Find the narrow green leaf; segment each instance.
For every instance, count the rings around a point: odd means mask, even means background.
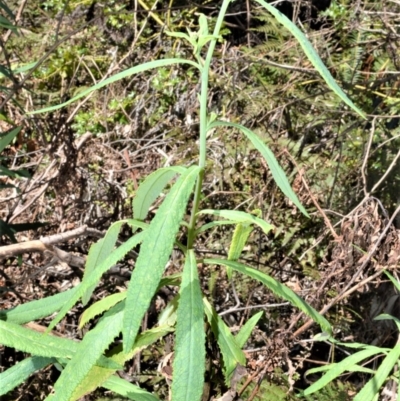
[[[399,361],[400,353],[400,345],[396,345],[389,353],[382,362],[375,374],[362,389],[354,398],[354,401],[367,401],[372,400],[375,395],[380,391],[384,383],[388,378],[395,364]]]
[[[43,334],[18,325],[16,324],[3,321],[0,321],[0,344],[25,352],[38,356],[49,357],[71,358],[74,354],[78,343],[75,343],[71,340]]]
[[[15,33],[18,33],[17,26],[13,25],[8,19],[0,15],[0,27],[11,30]]]
[[[28,171],[23,169],[19,170],[11,170],[4,166],[0,165],[0,175],[4,175],[9,177],[12,178],[17,178],[21,177],[30,178],[30,175]]]
[[[238,261],[242,252],[244,248],[248,238],[253,229],[252,225],[245,223],[240,223],[236,225],[228,253],[228,260]],[[232,279],[232,270],[227,266],[227,273],[228,279]]]
[[[216,127],[223,126],[232,127],[238,129],[243,132],[252,143],[255,148],[261,153],[268,165],[275,182],[281,190],[298,208],[305,216],[309,217],[307,212],[299,200],[297,196],[291,187],[286,175],[276,159],[272,151],[268,147],[257,135],[247,128],[239,124],[226,122],[217,120],[210,124],[209,129]]]
[[[17,136],[20,131],[21,131],[22,127],[18,127],[16,128],[15,128],[6,133],[2,133],[0,136],[0,152],[2,152],[4,150],[6,146],[10,144],[13,139]]]
[[[303,49],[307,57],[317,70],[328,86],[340,99],[362,117],[366,119],[365,113],[356,106],[348,97],[339,86],[334,79],[325,65],[320,58],[303,32],[290,20],[274,7],[263,0],[255,0],[268,10],[276,19],[280,23],[293,34]]]
[[[15,20],[15,17],[13,13],[9,7],[8,8],[7,3],[2,0],[0,2],[0,9],[4,10],[8,15],[11,20]]]
[[[389,272],[385,270],[384,272],[385,274],[390,280],[398,291],[400,291],[400,282],[392,276]]]
[[[0,76],[5,76],[7,78],[12,79],[12,75],[11,72],[6,66],[0,65]]]
[[[173,368],[172,396],[174,401],[200,401],[202,396],[204,384],[205,362],[205,343],[204,320],[204,312],[201,289],[198,276],[196,259],[193,250],[189,250],[186,256],[181,285],[179,305],[177,311],[177,318],[175,348],[175,352]]]
[[[400,333],[400,319],[397,318],[397,317],[387,314],[380,314],[380,315],[375,317],[374,320],[391,320],[396,324],[397,328],[397,329]]]
[[[68,312],[88,289],[97,284],[103,273],[115,264],[121,259],[139,243],[142,241],[144,235],[144,231],[135,235],[129,239],[119,247],[112,252],[94,271],[83,280],[81,284],[76,287],[70,298],[66,301],[61,309],[49,326],[50,331]]]
[[[240,330],[238,334],[235,337],[237,343],[240,348],[244,348],[243,347],[250,336],[254,328],[263,314],[262,310],[250,318]]]
[[[347,372],[358,372],[370,374],[374,375],[376,373],[375,370],[358,365],[351,365],[353,366],[348,366],[346,369]],[[312,374],[326,372],[332,369],[336,363],[331,363],[331,364],[314,368],[307,370],[306,375],[307,376],[311,375]]]
[[[235,338],[232,334],[229,329],[205,297],[203,299],[204,305],[204,309],[211,327],[213,333],[218,343],[223,357],[225,382],[228,386],[230,384],[230,380],[234,371],[238,364],[245,366],[246,362],[245,355],[237,343]]]
[[[56,359],[52,358],[33,356],[35,357],[27,358],[15,365],[1,373],[0,374],[0,396],[4,395],[26,380],[29,376],[39,370],[44,368],[49,365],[56,362]]]
[[[309,395],[319,390],[348,370],[348,368],[352,367],[362,361],[367,359],[374,355],[380,354],[381,350],[377,347],[369,347],[366,349],[358,352],[346,358],[342,361],[338,363],[327,366],[332,367],[329,371],[318,380],[309,387],[301,393],[304,397],[305,396]]]
[[[207,17],[203,14],[201,13],[199,16],[199,36],[202,37],[207,36],[209,33]]]
[[[64,292],[45,298],[20,305],[9,310],[0,311],[0,320],[5,320],[17,324],[23,324],[46,317],[61,309],[67,300],[70,299],[76,290],[76,288],[73,288]]]
[[[92,319],[108,310],[119,302],[123,301],[126,297],[126,291],[122,292],[113,294],[95,303],[88,308],[84,312],[81,316],[79,324],[79,328],[82,329],[82,327]]]
[[[74,393],[96,363],[101,357],[103,353],[120,333],[122,326],[123,310],[124,302],[118,304],[105,313],[102,320],[97,324],[95,328],[85,334],[82,342],[78,343],[77,349],[75,354],[71,360],[66,366],[54,386],[55,398],[58,401],[72,401]]]
[[[32,62],[30,63],[24,64],[20,63],[16,64],[13,64],[11,70],[13,74],[17,74],[21,73],[26,72],[35,67],[36,63],[37,62]],[[0,79],[4,77],[4,73],[3,75],[0,71]]]
[[[236,225],[232,239],[228,254],[228,260],[232,260],[237,261],[240,257],[249,236],[253,229],[251,225],[244,223],[240,223]]]
[[[138,336],[133,348],[129,353],[122,352],[122,345],[120,344],[114,347],[111,351],[107,352],[108,358],[118,364],[122,365],[127,361],[131,360],[136,354],[155,342],[162,337],[172,332],[174,330],[169,326],[159,327],[153,328],[142,333]],[[115,372],[115,369],[109,369],[98,366],[93,366],[82,382],[79,385],[74,392],[73,399],[79,399],[85,395],[93,391],[98,387],[103,385]]]
[[[103,385],[103,387],[116,393],[122,396],[130,399],[136,401],[159,401],[159,398],[143,389],[124,380],[115,376],[111,376]]]
[[[193,166],[183,173],[173,186],[158,210],[148,229],[144,233],[145,235],[136,264],[131,276],[124,315],[123,338],[125,351],[132,348],[136,336],[140,327],[142,319],[148,308],[161,279],[162,275],[171,253],[180,224],[186,209],[187,203],[195,182],[201,169]]]
[[[138,220],[143,220],[146,218],[149,209],[152,204],[157,198],[165,187],[177,173],[181,174],[186,170],[183,168],[169,167],[167,168],[162,168],[157,170],[148,176],[146,178],[140,185],[136,192],[132,203],[133,213],[133,217]]]
[[[269,224],[262,219],[257,217],[252,214],[246,212],[231,210],[218,210],[206,209],[198,212],[198,214],[210,214],[219,217],[227,219],[232,221],[235,223],[250,223],[254,224],[258,226],[262,229],[265,234],[268,234],[274,227],[273,225]]]
[[[147,229],[149,225],[149,224],[146,223],[142,221],[134,219],[127,219],[126,222],[132,229],[132,232],[135,232],[137,228],[141,228],[143,231]]]
[[[111,225],[104,237],[97,242],[93,244],[90,248],[86,262],[83,280],[94,271],[97,266],[113,251],[116,244],[121,227],[124,223],[122,220]],[[88,288],[82,296],[82,303],[84,306],[88,303],[97,284],[97,283],[92,286]]]
[[[220,259],[205,259],[203,263],[228,266],[264,284],[276,295],[288,301],[293,305],[312,318],[315,322],[319,324],[323,330],[330,334],[332,333],[332,329],[329,323],[326,319],[288,287],[275,280],[275,279],[262,272],[237,262]]]
[[[135,74],[149,70],[176,64],[188,64],[197,68],[200,69],[202,68],[196,63],[190,60],[175,58],[169,59],[156,60],[146,63],[141,64],[128,69],[116,74],[109,78],[104,80],[93,86],[81,92],[77,95],[64,103],[34,111],[26,114],[35,114],[47,112],[56,110],[74,102],[79,99],[88,95],[94,91],[117,81]]]
[[[175,37],[187,40],[190,44],[191,43],[191,39],[189,35],[181,32],[177,32],[165,31],[165,32],[168,36]]]
[[[211,222],[204,225],[200,227],[196,230],[197,235],[198,234],[205,231],[218,226],[229,225],[233,225],[238,223],[237,221],[221,220],[218,220]]]

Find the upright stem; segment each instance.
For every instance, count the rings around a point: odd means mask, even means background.
[[[207,106],[208,94],[209,72],[211,63],[217,40],[213,38],[210,42],[205,61],[201,71],[200,81],[201,79],[200,106],[200,125],[199,148],[199,166],[203,169],[198,178],[196,184],[195,193],[191,216],[188,229],[188,249],[192,249],[195,241],[195,231],[197,216],[201,193],[204,174],[204,170],[206,166],[206,150],[207,152],[206,140],[208,129],[208,114]],[[221,7],[214,30],[213,35],[218,37],[228,6],[231,0],[224,0]]]

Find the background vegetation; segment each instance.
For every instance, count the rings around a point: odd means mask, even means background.
[[[400,318],[397,291],[379,271],[396,268],[400,252],[397,230],[400,221],[393,214],[399,205],[399,41],[399,6],[395,1],[334,1],[317,9],[318,2],[298,2],[278,6],[301,27],[340,86],[368,117],[365,121],[338,100],[315,71],[295,39],[265,11],[249,2],[233,2],[223,32],[225,41],[218,43],[210,74],[212,92],[208,104],[224,119],[249,126],[268,144],[290,178],[292,187],[312,217],[306,219],[278,190],[266,165],[239,132],[222,131],[209,148],[203,203],[213,209],[261,210],[261,216],[276,228],[268,237],[261,230],[253,232],[242,256],[249,264],[288,285],[318,310],[330,305],[325,315],[335,328],[336,338],[392,348],[397,340],[397,328],[389,323],[371,321],[383,311]],[[158,69],[114,83],[60,110],[38,115],[26,115],[30,111],[66,101],[87,88],[131,66],[166,57],[191,57],[192,50],[181,40],[166,35],[166,31],[197,30],[198,12],[208,15],[212,26],[219,7],[218,3],[103,1],[6,2],[18,31],[1,25],[1,131],[5,132],[22,127],[2,153],[1,222],[2,245],[64,233],[85,225],[93,229],[83,237],[69,238],[58,245],[61,250],[83,258],[91,245],[114,222],[131,216],[131,202],[143,177],[160,167],[188,163],[197,152],[196,143],[199,127],[197,104],[198,80],[188,66]],[[223,270],[213,266],[201,283],[234,333],[259,307],[265,312],[247,345],[247,376],[239,377],[236,385],[243,399],[287,399],[319,378],[305,373],[313,367],[342,360],[349,350],[310,341],[319,328],[304,326],[306,319],[291,306],[282,303],[253,280],[240,280],[232,289]],[[41,251],[4,258],[0,267],[1,305],[3,309],[70,289],[83,278],[82,269]],[[122,373],[164,399],[168,391],[168,355],[174,344],[167,335],[144,353]],[[59,373],[53,366],[30,378],[4,399],[43,399]],[[351,399],[369,378],[368,374],[352,373],[334,382],[309,399]],[[124,287],[135,258],[127,256],[103,281],[91,303]],[[231,229],[204,232],[196,248],[197,254],[212,249],[215,255],[228,254]],[[75,307],[56,329],[58,335],[80,339],[83,333],[78,324],[82,306]],[[156,297],[142,330],[153,325],[161,310],[172,300],[175,290],[172,285]],[[209,396],[218,398],[227,391],[218,362],[208,370]],[[19,352],[3,347],[1,365],[4,370],[23,359]],[[172,274],[180,269],[181,261],[178,252],[167,269]],[[381,399],[391,396],[391,380],[381,392]],[[42,330],[51,320],[45,319],[31,329]],[[370,261],[365,257],[376,244],[378,249]],[[126,227],[119,240],[127,239],[132,232]],[[369,369],[379,367],[379,359],[368,363]],[[101,389],[88,400],[107,395]],[[3,16],[11,19],[3,6]]]

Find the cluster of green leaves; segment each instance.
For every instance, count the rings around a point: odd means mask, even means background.
[[[358,372],[371,375],[370,379],[352,400],[357,401],[374,401],[379,399],[379,395],[384,385],[390,380],[399,381],[400,349],[400,345],[396,344],[393,348],[384,348],[366,344],[354,343],[344,343],[336,341],[330,335],[322,334],[315,337],[315,341],[327,341],[356,351],[338,363],[333,363],[322,367],[310,369],[306,374],[321,373],[325,373],[322,377],[305,390],[302,394],[307,396],[325,387],[331,382],[346,372]],[[361,363],[378,356],[384,356],[379,368],[375,370],[371,368],[366,367]],[[393,316],[386,314],[382,314],[375,318],[375,320],[393,320],[400,334],[400,320]],[[390,273],[385,272],[388,277],[399,292],[400,284]],[[397,398],[400,398],[400,386],[397,386]],[[396,366],[398,368],[392,373],[391,373]]]

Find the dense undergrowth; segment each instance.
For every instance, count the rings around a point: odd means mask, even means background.
[[[398,66],[399,27],[396,17],[400,10],[396,2],[352,2],[336,0],[318,17],[305,6],[294,7],[292,18],[300,26],[337,82],[368,117],[365,121],[329,90],[292,35],[257,4],[231,3],[210,69],[210,91],[207,106],[222,120],[250,127],[272,150],[289,179],[291,186],[312,218],[307,218],[280,192],[267,165],[241,132],[222,129],[213,135],[209,145],[201,200],[203,209],[236,209],[253,213],[276,227],[267,236],[259,227],[251,233],[239,260],[285,284],[319,311],[336,300],[325,312],[339,343],[310,341],[320,330],[317,326],[305,327],[307,319],[291,305],[282,302],[253,279],[236,277],[231,284],[220,265],[205,265],[200,273],[200,285],[234,335],[262,304],[264,312],[245,347],[247,370],[225,382],[220,353],[211,339],[207,342],[206,396],[216,399],[234,388],[244,400],[291,399],[321,376],[309,370],[318,366],[341,361],[357,352],[343,344],[350,342],[393,348],[398,338],[395,324],[371,320],[382,312],[396,316],[398,294],[389,280],[378,272],[396,267],[400,248],[395,228],[399,220],[389,218],[398,206],[399,157]],[[9,1],[1,12],[19,28],[15,32],[2,25],[1,53],[2,61],[1,131],[20,130],[2,153],[3,170],[1,221],[2,246],[62,233],[86,225],[94,230],[83,238],[68,237],[59,248],[83,258],[93,243],[116,221],[132,217],[131,203],[141,182],[157,168],[177,165],[188,166],[197,153],[200,118],[197,107],[199,86],[195,69],[189,65],[167,66],[121,79],[59,110],[31,116],[25,113],[67,101],[86,89],[130,67],[154,60],[176,57],[192,58],[192,49],[185,41],[166,33],[198,30],[198,12],[206,13],[212,32],[219,6],[213,2],[202,4],[157,2],[153,4],[126,1],[84,2],[55,0],[37,3],[29,0],[22,5]],[[0,267],[2,310],[71,289],[83,279],[83,268],[58,261],[42,252],[3,257]],[[165,332],[119,373],[164,400],[168,397],[173,336]],[[353,399],[384,359],[372,360],[371,354],[363,358],[365,371],[349,372],[304,399]],[[60,372],[53,366],[42,370],[6,395],[5,399],[45,399]],[[230,253],[231,228],[215,228],[200,234],[194,249],[199,258],[215,258]],[[116,273],[104,277],[89,305],[125,288],[136,257],[130,254],[117,265]],[[141,329],[151,329],[157,321],[174,318],[161,310],[175,302],[176,282],[172,281],[154,298]],[[83,307],[78,303],[54,331],[67,338],[81,339],[87,329],[78,326]],[[6,370],[27,356],[3,346],[1,367]],[[397,378],[395,370],[382,385],[379,399],[390,400],[397,391],[390,379]],[[181,271],[183,259],[177,248],[166,269],[169,276]],[[131,227],[123,227],[119,240],[126,241],[132,234]],[[52,319],[44,318],[30,329],[47,327]],[[89,399],[105,396],[104,390],[97,390]],[[200,221],[206,225],[214,220],[202,214]],[[149,212],[152,217],[160,206],[158,202]],[[183,245],[187,240],[184,233],[178,239]],[[345,287],[354,279],[351,293]]]

